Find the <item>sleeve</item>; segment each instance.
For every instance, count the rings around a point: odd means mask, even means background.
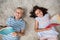
[[[34,19],[37,21],[39,21],[39,18],[37,17]]]
[[[6,25],[9,26],[10,26],[11,22],[11,18],[8,18],[6,21]]]
[[[21,30],[25,30],[26,24],[24,20],[22,23],[22,25]]]
[[[51,20],[51,18],[50,14],[47,14],[46,13],[45,18],[49,18],[47,19]]]
[[[46,17],[50,17],[50,15],[48,14],[46,14]]]

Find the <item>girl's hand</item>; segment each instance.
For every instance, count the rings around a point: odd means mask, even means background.
[[[50,28],[46,28],[47,31],[52,29]]]

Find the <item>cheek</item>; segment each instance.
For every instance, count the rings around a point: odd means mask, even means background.
[[[20,15],[16,13],[16,16],[18,16]]]
[[[19,17],[22,17],[23,15],[24,14],[19,14]]]
[[[40,16],[40,14],[36,15],[39,16]]]
[[[41,15],[43,15],[42,11],[41,13],[40,11]]]
[[[17,16],[16,12],[15,14],[14,12],[14,16]]]
[[[19,16],[16,12],[14,15],[14,16],[18,17]]]
[[[39,11],[37,11],[35,12],[36,16],[39,16],[40,15]]]
[[[43,15],[39,13],[37,14],[36,15],[36,16],[40,16]]]

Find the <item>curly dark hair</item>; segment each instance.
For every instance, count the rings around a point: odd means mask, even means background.
[[[43,15],[43,16],[48,13],[47,11],[49,10],[43,7],[40,7],[36,5],[37,6],[34,6],[32,11],[29,13],[31,14],[30,17],[35,18],[37,17],[35,13],[36,10],[38,9],[42,11]]]

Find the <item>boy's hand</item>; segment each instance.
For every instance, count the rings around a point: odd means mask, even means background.
[[[22,30],[18,33],[20,37],[21,36],[24,36],[25,35],[25,31],[23,30]]]
[[[17,36],[17,33],[15,32],[12,33],[13,36]]]
[[[15,32],[19,35],[17,36],[24,36],[24,34],[20,32]]]
[[[19,36],[24,36],[24,34],[23,33],[19,33]]]

